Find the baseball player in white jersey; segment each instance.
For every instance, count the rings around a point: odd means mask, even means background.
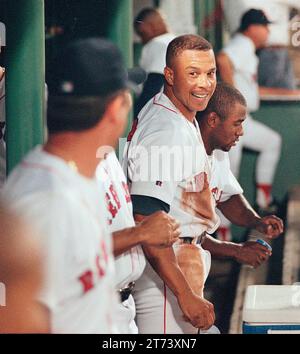
[[[256,55],[256,50],[264,45],[268,37],[268,27],[269,21],[261,10],[252,9],[245,13],[241,21],[241,25],[240,32],[234,36],[220,53],[217,58],[221,79],[238,88],[246,98],[248,111],[248,116],[244,126],[244,135],[236,146],[229,152],[231,168],[235,176],[238,178],[243,146],[259,152],[259,156],[256,166],[256,202],[259,208],[267,211],[270,207],[273,200],[271,191],[277,165],[280,157],[281,147],[281,135],[269,127],[255,120],[251,116],[251,112],[256,112],[259,108],[259,87],[257,81],[257,77],[258,59]],[[230,239],[229,223],[223,217],[221,233],[223,239]]]
[[[114,151],[108,152],[97,168],[96,175],[101,185],[104,190],[108,214],[108,222],[109,228],[113,235],[116,273],[115,286],[120,296],[121,301],[117,309],[117,318],[118,330],[122,333],[137,334],[138,330],[134,320],[135,316],[135,306],[133,298],[131,294],[137,280],[143,272],[145,267],[145,258],[141,246],[143,244],[155,246],[169,245],[176,241],[180,231],[173,227],[174,221],[164,213],[156,213],[151,216],[142,223],[136,227],[133,217],[132,202],[124,173],[116,156]],[[125,239],[125,248],[119,245],[121,238]],[[171,233],[171,242],[168,241],[170,231]],[[156,237],[159,231],[160,237]]]
[[[107,227],[107,215],[103,188],[94,174],[99,163],[97,152],[100,146],[115,146],[126,125],[128,112],[131,106],[131,98],[128,89],[130,82],[119,50],[111,43],[103,39],[95,38],[78,41],[70,45],[64,50],[52,71],[53,76],[48,78],[49,93],[48,108],[48,119],[49,139],[43,147],[38,147],[28,154],[10,175],[4,193],[16,209],[23,214],[39,232],[44,254],[46,277],[44,287],[39,299],[48,314],[49,330],[53,333],[112,333],[117,332],[115,314],[117,302],[111,235]]]
[[[223,4],[225,20],[231,35],[238,30],[242,16],[245,12],[252,8],[263,10],[272,23],[269,27],[270,31],[266,46],[259,51],[258,81],[260,86],[273,87],[280,87],[290,89],[296,89],[296,84],[295,75],[291,61],[289,57],[288,48],[290,44],[290,13],[292,8],[300,10],[300,2],[297,0],[238,0],[223,0]]]
[[[104,188],[108,211],[108,222],[111,232],[119,231],[126,228],[135,226],[132,210],[132,205],[126,179],[122,169],[114,152],[110,152],[106,157],[99,165],[97,169],[97,177]],[[118,308],[119,313],[118,326],[120,333],[130,333],[132,334],[139,333],[134,320],[135,316],[135,307],[130,288],[134,286],[134,282],[141,276],[145,266],[145,258],[140,245],[138,245],[116,257],[115,263],[116,269],[116,274],[115,285],[116,289],[128,289],[123,291],[121,302]]]
[[[139,12],[134,21],[134,27],[136,32],[141,39],[143,46],[139,63],[140,67],[146,71],[148,75],[147,79],[144,84],[142,92],[135,104],[135,118],[147,102],[151,98],[162,89],[164,81],[165,58],[168,44],[175,38],[174,34],[170,33],[163,15],[157,8],[145,8]]]
[[[24,215],[28,221],[35,226],[40,235],[44,253],[44,264],[46,271],[44,288],[38,299],[49,311],[49,330],[53,333],[108,333],[115,332],[113,321],[113,312],[116,307],[116,296],[114,288],[114,262],[111,247],[111,237],[106,225],[105,212],[105,205],[98,202],[104,196],[96,180],[79,174],[61,158],[45,151],[42,147],[38,147],[26,156],[20,165],[14,169],[4,188],[4,192],[16,210]]]
[[[222,200],[221,191],[225,189],[224,196],[242,192],[238,184],[230,173],[228,160],[224,157],[212,158],[214,168],[210,166],[210,158],[207,154],[195,118],[196,112],[204,110],[216,86],[214,54],[211,45],[201,37],[192,35],[176,37],[169,45],[165,73],[166,82],[164,92],[157,95],[143,108],[138,117],[138,121],[129,135],[125,160],[125,167],[127,171],[135,218],[139,220],[157,210],[166,210],[181,223],[181,239],[171,248],[158,251],[148,247],[143,247],[148,261],[146,270],[138,282],[134,293],[137,310],[137,323],[141,333],[197,333],[199,329],[208,329],[214,322],[213,306],[203,298],[203,288],[210,266],[210,256],[203,246],[214,255],[231,256],[243,255],[240,261],[257,265],[257,249],[253,253],[253,246],[217,242],[210,238],[203,240],[206,231],[213,232],[218,226],[218,218],[215,212],[215,198]],[[212,170],[220,165],[222,169],[227,169],[228,173],[223,173],[215,183],[212,178]],[[264,259],[268,256],[264,248]]]

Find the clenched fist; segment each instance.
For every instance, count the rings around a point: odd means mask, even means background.
[[[235,258],[239,263],[246,264],[254,267],[255,268],[262,264],[264,262],[268,260],[272,253],[271,252],[268,248],[255,241],[248,241],[238,246],[240,247]]]

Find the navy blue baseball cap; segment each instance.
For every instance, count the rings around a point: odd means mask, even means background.
[[[272,23],[267,17],[265,13],[261,10],[252,8],[243,14],[241,21],[240,27],[240,31],[244,31],[245,30],[252,24],[256,24],[267,25],[272,24]]]
[[[140,68],[126,69],[121,52],[115,44],[103,38],[90,38],[78,40],[68,45],[62,52],[55,62],[47,80],[50,96],[104,96],[115,93],[119,90],[129,88],[135,90],[139,84],[143,83],[146,78],[146,74],[144,70]]]

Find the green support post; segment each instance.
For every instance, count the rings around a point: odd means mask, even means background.
[[[200,34],[200,4],[199,0],[194,0],[194,24],[196,28],[196,33],[199,34]]]
[[[43,142],[44,132],[44,118],[43,120],[44,104],[45,67],[44,30],[44,0],[7,0],[7,43],[6,88],[6,115],[7,127],[6,131],[7,151],[7,168],[9,173],[13,168],[32,147]]]
[[[215,33],[215,49],[216,53],[220,51],[223,47],[223,24],[222,9],[221,0],[215,0],[216,6],[216,14]]]
[[[112,40],[121,50],[126,61],[127,66],[132,66],[133,62],[133,0],[111,0],[109,27],[107,33],[108,38]]]
[[[194,4],[195,22],[198,34],[204,37],[206,36],[204,25],[205,11],[205,0],[195,0]]]
[[[125,59],[126,64],[129,68],[133,66],[133,0],[111,0],[110,5],[110,16],[109,25],[107,31],[107,37],[110,39],[120,48]],[[131,111],[128,120],[127,130],[123,133],[126,138],[131,128],[133,115]]]
[[[206,0],[206,12],[205,12],[207,25],[206,30],[206,37],[210,42],[214,47],[215,45],[215,26],[213,22],[213,16],[215,9],[215,0]]]

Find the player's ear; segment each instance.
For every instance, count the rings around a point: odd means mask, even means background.
[[[174,82],[174,75],[173,71],[170,67],[166,66],[164,70],[164,75],[167,82],[170,86],[173,86]]]
[[[220,118],[216,112],[210,112],[207,117],[207,123],[211,128],[215,128],[220,122]]]
[[[105,113],[104,115],[108,117],[113,122],[118,122],[119,117],[123,115],[123,113],[127,115],[132,105],[132,99],[130,94],[128,90],[124,91],[123,91],[112,99],[109,102],[106,107]]]

